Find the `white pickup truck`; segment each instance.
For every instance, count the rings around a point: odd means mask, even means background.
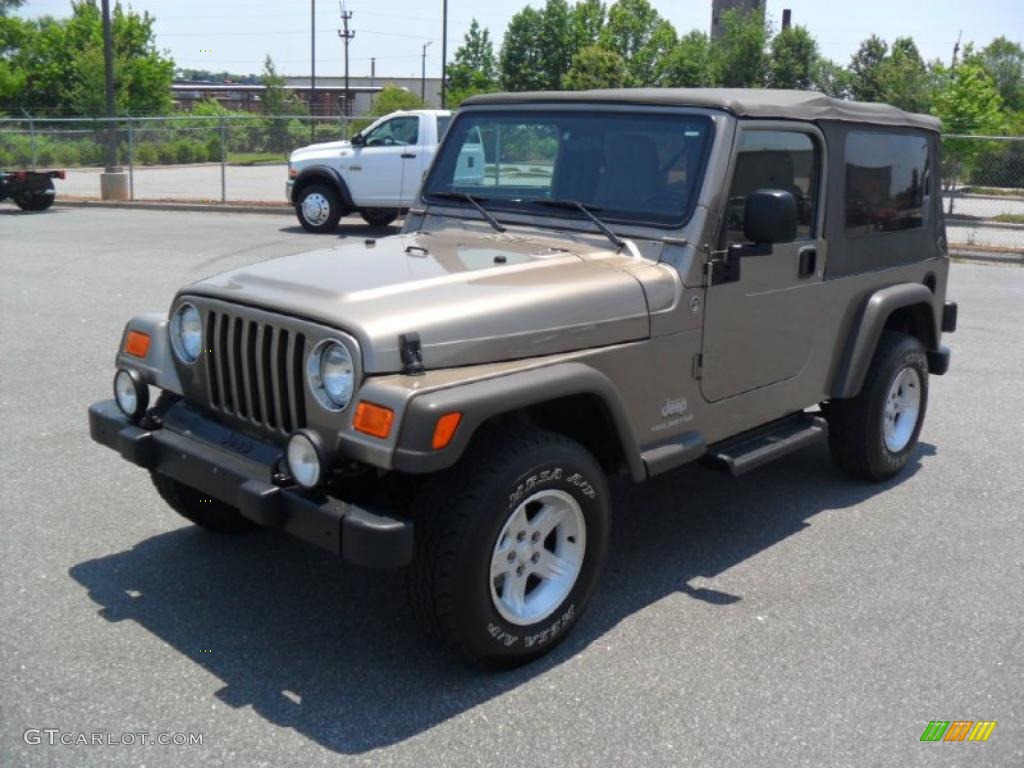
[[[406,211],[415,199],[422,179],[451,120],[451,112],[438,110],[397,111],[381,118],[357,134],[349,141],[318,143],[297,149],[290,155],[286,191],[288,200],[294,205],[299,222],[308,232],[328,233],[334,230],[341,217],[356,210],[371,226],[386,226]],[[478,137],[476,145],[468,144],[460,154],[457,177],[469,183],[483,181],[485,163],[483,146]]]

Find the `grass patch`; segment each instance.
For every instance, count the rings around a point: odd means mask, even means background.
[[[287,162],[287,156],[281,153],[267,152],[229,152],[227,162],[232,165],[252,166],[257,165],[279,164]]]
[[[1024,197],[1024,189],[1012,189],[976,186],[970,186],[962,189],[961,191],[968,194],[975,194],[1004,197]]]
[[[1002,213],[994,217],[994,221],[1001,223],[1020,224],[1024,224],[1024,214]]]

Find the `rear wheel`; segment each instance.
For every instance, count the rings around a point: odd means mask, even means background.
[[[46,186],[44,189],[31,191],[20,194],[14,198],[15,204],[21,209],[25,211],[40,211],[48,209],[53,203],[55,197],[53,192],[54,188],[52,180],[47,179]]]
[[[390,225],[398,216],[400,212],[396,209],[375,209],[361,209],[360,214],[366,223],[375,227],[384,227]]]
[[[328,186],[320,184],[312,184],[301,191],[295,205],[298,219],[303,228],[310,232],[318,234],[326,234],[334,231],[343,213],[341,201],[337,191]]]
[[[903,469],[916,446],[926,412],[928,389],[928,371],[925,351],[918,338],[902,333],[884,332],[859,394],[854,398],[834,400],[828,404],[829,438],[831,452],[836,463],[849,474],[865,480],[883,480],[893,477]]]
[[[607,553],[611,519],[606,479],[598,463],[582,446],[560,435],[535,429],[515,436],[483,438],[455,469],[431,480],[416,504],[417,551],[408,576],[413,609],[424,628],[470,661],[488,666],[514,667],[543,655],[564,638],[586,607],[596,587]]]

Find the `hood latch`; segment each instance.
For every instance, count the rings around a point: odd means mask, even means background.
[[[399,349],[405,375],[424,375],[425,369],[422,358],[421,342],[418,333],[409,333],[399,335]]]

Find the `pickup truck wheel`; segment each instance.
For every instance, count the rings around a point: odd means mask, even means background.
[[[28,211],[40,211],[48,209],[52,204],[54,200],[54,194],[43,191],[32,191],[23,193],[14,198],[14,202],[21,210]],[[47,180],[47,190],[53,190],[54,186],[52,180]]]
[[[218,500],[209,497],[190,487],[157,472],[150,471],[151,479],[154,486],[161,497],[172,509],[193,523],[208,530],[225,534],[235,534],[247,532],[255,528],[255,524],[243,517],[239,510]]]
[[[836,463],[846,472],[857,478],[879,481],[891,478],[903,469],[916,446],[926,412],[928,389],[928,371],[926,354],[919,340],[904,333],[884,332],[860,392],[856,397],[831,401],[827,410],[830,449]]]
[[[398,209],[363,209],[359,213],[366,223],[374,227],[386,227],[396,220],[399,214]]]
[[[310,232],[318,234],[328,234],[335,230],[343,212],[339,195],[335,190],[328,186],[320,184],[312,184],[301,191],[295,206],[298,219],[303,228]]]
[[[536,430],[513,436],[491,435],[480,439],[457,467],[430,480],[414,506],[417,541],[416,555],[407,575],[413,609],[424,629],[470,661],[488,667],[513,667],[541,656],[562,640],[583,612],[596,587],[606,556],[612,522],[606,480],[598,463],[583,447],[562,435]]]

